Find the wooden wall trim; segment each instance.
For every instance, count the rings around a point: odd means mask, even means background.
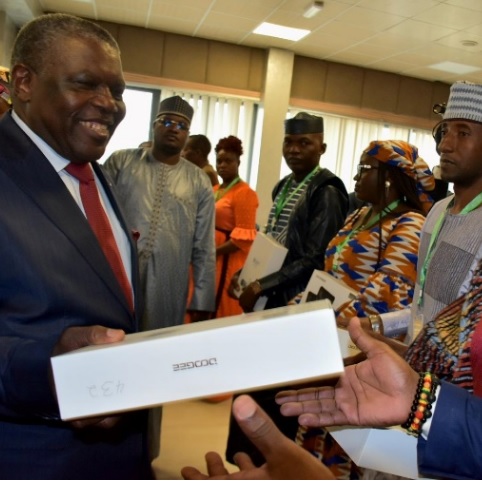
[[[161,86],[173,88],[177,90],[184,90],[212,94],[229,97],[230,96],[247,98],[256,101],[260,101],[261,97],[261,93],[256,91],[238,89],[206,84],[159,77],[129,72],[124,72],[125,81],[145,87],[147,86],[160,88]]]
[[[323,102],[292,97],[290,100],[290,106],[301,109],[312,110],[324,112],[331,114],[355,118],[370,120],[403,126],[431,131],[436,123],[436,121],[418,118],[414,116],[407,116],[395,114],[387,112],[368,109],[359,108],[351,106],[339,104],[334,104]]]

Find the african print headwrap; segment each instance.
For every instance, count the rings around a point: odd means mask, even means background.
[[[428,192],[433,190],[435,186],[435,181],[431,171],[425,161],[419,156],[417,147],[412,145],[407,142],[398,140],[390,140],[382,141],[379,140],[371,142],[363,152],[367,155],[379,161],[393,166],[399,169],[406,175],[415,180],[418,196],[427,213],[433,203],[433,201]]]

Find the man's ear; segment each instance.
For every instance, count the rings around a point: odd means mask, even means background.
[[[35,75],[31,68],[23,64],[18,64],[13,67],[12,73],[12,84],[15,96],[22,102],[27,102],[31,99],[32,84]]]
[[[324,154],[325,153],[327,148],[327,144],[326,143],[322,143],[321,148],[321,154]]]

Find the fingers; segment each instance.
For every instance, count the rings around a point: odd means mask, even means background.
[[[239,467],[240,470],[249,470],[256,469],[256,466],[252,461],[248,454],[241,452],[234,454],[234,460],[235,464]]]
[[[197,469],[193,467],[188,467],[181,468],[181,474],[184,480],[204,480],[208,479],[208,476],[203,474]]]
[[[350,320],[350,323],[348,329],[351,338],[358,348],[369,357],[369,352],[372,352],[382,348],[383,351],[386,351],[388,347],[384,342],[377,340],[363,329],[359,318],[355,317]]]
[[[245,434],[261,452],[267,460],[280,444],[284,442],[284,437],[266,413],[256,404],[252,398],[246,395],[240,395],[233,403],[233,414],[242,430]]]
[[[225,467],[223,460],[219,454],[215,452],[208,452],[205,456],[209,476],[213,477],[214,476],[219,476],[228,475],[229,473]]]
[[[99,345],[123,341],[125,334],[123,330],[107,328],[100,326],[88,326],[86,327],[70,327],[65,330],[61,336],[53,351],[53,355],[57,355],[90,345]]]
[[[224,478],[229,475],[229,474],[224,465],[223,461],[221,457],[218,453],[214,452],[208,452],[205,456],[206,463],[207,465],[208,475],[203,474],[197,469],[193,467],[188,466],[181,469],[181,473],[182,477],[186,480],[205,480],[209,478],[213,478],[220,479]]]
[[[287,390],[279,392],[275,395],[275,399],[276,403],[280,404],[280,405],[285,403],[298,401],[297,394],[298,396],[298,390]]]
[[[110,429],[117,425],[121,419],[121,416],[112,416],[108,417],[95,417],[76,420],[70,422],[73,428],[78,429],[93,428],[104,429]]]
[[[293,402],[307,402],[315,400],[325,399],[329,399],[334,397],[334,387],[311,387],[307,388],[298,390],[291,390],[279,392],[275,397],[276,403],[280,404],[280,405]]]

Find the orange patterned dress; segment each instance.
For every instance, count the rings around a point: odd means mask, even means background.
[[[256,213],[259,202],[256,192],[244,181],[239,181],[223,195],[220,194],[215,206],[216,226],[215,238],[216,248],[230,239],[240,249],[230,254],[217,256],[216,265],[216,318],[236,315],[243,313],[237,300],[230,297],[227,292],[232,276],[243,267],[250,248],[256,236]],[[215,194],[220,190],[220,184],[214,187]]]

